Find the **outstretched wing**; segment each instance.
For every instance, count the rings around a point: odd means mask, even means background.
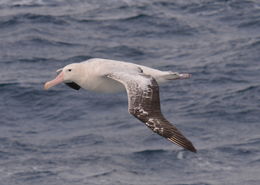
[[[152,130],[156,133],[166,138],[172,142],[184,148],[193,152],[196,152],[196,150],[192,143],[186,138],[182,134],[180,131],[167,120],[164,117],[162,113],[160,108],[159,87],[155,79],[149,75],[146,75],[142,73],[130,73],[116,72],[106,75],[110,78],[122,83],[126,88],[128,96],[128,110],[130,114],[131,114],[143,122]]]

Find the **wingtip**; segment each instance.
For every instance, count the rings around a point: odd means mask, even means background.
[[[188,150],[192,152],[197,153],[197,149],[195,148],[191,142],[190,141],[188,146],[181,146]]]
[[[185,138],[183,138],[180,140],[175,137],[171,137],[173,138],[166,138],[169,140],[179,146],[191,152],[197,153],[197,150],[189,140]]]
[[[192,152],[197,153],[197,149],[195,147],[191,147],[193,148],[186,149]]]
[[[197,149],[191,144],[193,143],[191,143],[190,142],[188,146],[178,145],[189,151],[195,153],[197,153]]]

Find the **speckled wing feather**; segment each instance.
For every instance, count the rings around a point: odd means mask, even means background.
[[[182,134],[180,131],[167,120],[164,117],[162,113],[160,108],[159,87],[155,79],[148,75],[141,73],[129,73],[118,72],[107,75],[108,77],[122,83],[126,88],[128,96],[128,109],[130,114],[131,114],[143,122],[152,130],[156,133],[166,138],[172,142],[184,148],[193,152],[196,152],[196,150],[192,143],[186,138]]]

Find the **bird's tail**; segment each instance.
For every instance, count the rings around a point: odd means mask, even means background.
[[[157,76],[159,84],[161,82],[165,82],[169,80],[185,79],[187,79],[191,77],[191,74],[185,73],[181,73],[169,71],[165,72],[161,75],[158,78]]]

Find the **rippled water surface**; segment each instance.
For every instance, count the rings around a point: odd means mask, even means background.
[[[260,179],[260,63],[260,2],[256,0],[215,0],[174,1],[166,0],[103,0],[95,1],[73,0],[0,0],[0,162],[0,185],[7,185],[72,185],[160,185],[260,185]],[[82,61],[93,57],[106,58],[127,61],[160,69],[192,73],[192,78],[188,80],[176,81],[161,86],[161,103],[164,114],[172,122],[192,141],[198,150],[197,155],[184,150],[153,133],[127,112],[127,99],[125,93],[111,94],[99,94],[82,90],[76,92],[64,85],[60,85],[48,91],[43,91],[43,84],[54,77],[56,69],[70,63]]]

